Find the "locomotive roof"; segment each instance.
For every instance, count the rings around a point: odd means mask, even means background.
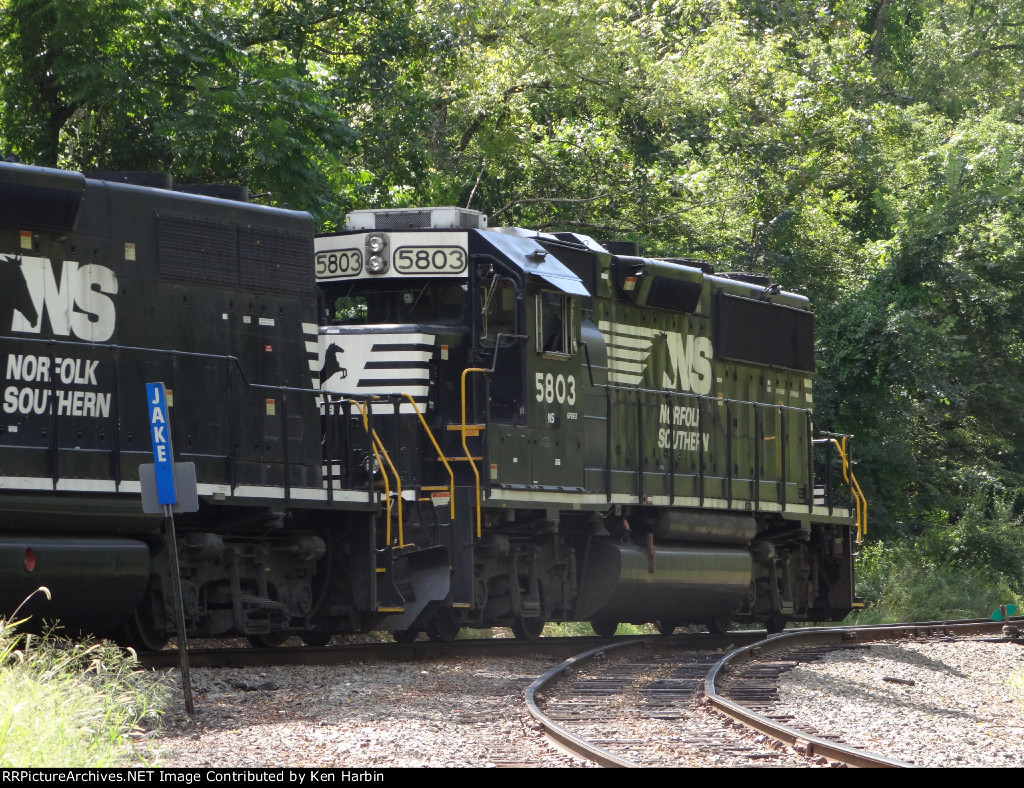
[[[537,276],[565,293],[587,297],[591,295],[579,277],[547,251],[535,240],[541,234],[523,230],[519,228],[503,228],[485,233],[480,233],[480,237],[526,273]]]
[[[312,218],[308,213],[217,196],[226,187],[207,187],[188,185],[174,186],[169,176],[141,173],[116,177],[115,173],[90,175],[18,163],[0,162],[0,218],[6,224],[45,231],[68,232],[76,227],[80,209],[99,188],[137,194],[139,198],[152,200],[154,205],[173,206],[191,205],[199,209],[206,203],[234,212],[238,217],[256,215],[263,221],[294,223],[311,226]],[[245,191],[235,188],[231,193]]]

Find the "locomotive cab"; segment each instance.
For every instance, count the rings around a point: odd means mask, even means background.
[[[357,212],[349,217],[346,233],[318,237],[316,263],[320,296],[322,381],[326,404],[348,415],[328,422],[329,443],[339,448],[324,466],[331,483],[403,486],[405,516],[400,542],[419,547],[443,545],[455,570],[446,603],[482,612],[480,583],[472,580],[487,521],[477,502],[487,498],[492,487],[583,490],[584,476],[579,428],[581,422],[580,299],[589,295],[577,276],[527,234],[517,230],[486,231],[486,216],[456,209],[428,211]],[[384,628],[409,628],[409,608],[428,615],[437,599],[405,606],[402,617],[383,621]],[[425,508],[423,502],[443,499],[447,483],[451,491],[444,506]],[[366,437],[368,431],[381,439],[376,454]],[[443,582],[421,583],[442,589]]]

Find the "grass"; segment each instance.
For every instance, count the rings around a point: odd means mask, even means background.
[[[857,590],[868,606],[856,613],[845,623],[874,624],[902,621],[925,621],[988,617],[1003,604],[1016,604],[1021,607],[1024,595],[1024,517],[1017,511],[1016,498],[1012,494],[977,493],[966,501],[957,516],[944,511],[929,512],[915,536],[873,541],[862,548],[856,564]]]
[[[586,622],[566,622],[562,623],[547,623],[542,634],[549,637],[568,637],[585,636],[589,637],[595,634],[590,624]],[[618,625],[615,635],[631,635],[635,636],[657,634],[657,632],[652,624],[636,625],[623,623]]]
[[[17,631],[22,621],[0,621],[0,767],[71,768],[128,766],[144,760],[131,749],[129,736],[145,718],[157,714],[166,694],[166,685],[153,674],[141,670],[133,653],[126,653],[113,644],[80,642],[58,636],[52,631],[40,637]]]

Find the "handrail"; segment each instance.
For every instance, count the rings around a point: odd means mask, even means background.
[[[229,380],[236,375],[246,389],[272,392],[282,398],[282,418],[287,418],[285,396],[293,394],[331,397],[331,393],[322,389],[256,383],[248,377],[239,359],[235,356],[112,344],[97,345],[78,341],[27,337],[0,337],[0,344],[13,342],[44,347],[52,353],[54,348],[71,347],[88,348],[92,353],[101,352],[112,353],[115,359],[123,354],[139,352],[170,358],[173,365],[180,359],[212,360],[221,363]],[[461,392],[461,428],[461,441],[464,453],[472,466],[475,479],[476,516],[476,535],[482,535],[482,471],[468,448],[469,426],[467,422],[467,375],[472,372],[487,373],[492,370],[470,367],[462,371]],[[401,502],[401,479],[379,435],[369,427],[370,415],[363,411],[364,427],[370,435],[372,453],[383,472],[388,511],[388,540],[391,541],[391,485],[388,473],[395,473],[398,497]],[[703,407],[705,402],[718,401],[722,398],[683,392],[599,383],[594,388],[604,388],[610,397],[615,392],[629,392],[637,396],[648,394],[663,396],[667,405],[684,400],[692,400],[701,412],[702,421],[708,416]],[[867,525],[867,509],[866,498],[853,474],[846,453],[846,437],[842,437],[842,443],[832,440],[842,456],[844,478],[851,487],[855,503],[858,544],[862,544]],[[121,484],[122,442],[115,438],[109,449],[99,448],[111,455],[112,477]],[[233,441],[229,440],[223,456],[227,461],[228,483],[233,493],[238,483],[235,466],[238,459],[237,451],[230,448]],[[773,405],[730,398],[725,400],[730,409],[742,406],[753,406],[755,433],[759,425],[762,409]],[[762,448],[755,439],[752,493],[756,505],[760,495],[760,455]],[[47,442],[51,454],[51,471],[59,476],[56,451],[64,451],[59,445],[58,429],[48,429]],[[121,382],[117,378],[118,364],[113,369],[112,403],[116,421],[120,423]],[[389,395],[409,399],[436,450],[438,445],[416,404],[407,393]],[[450,478],[449,487],[454,500],[454,473],[440,449],[437,454],[445,464]],[[612,464],[608,455],[605,468],[609,501],[613,493],[610,475]],[[777,407],[782,414],[801,412],[811,414],[808,409],[786,405]],[[399,539],[404,541],[404,514],[400,505],[398,519]],[[730,459],[726,483],[731,489],[737,481],[732,475]],[[48,408],[52,419],[56,413],[55,399],[51,392]],[[287,475],[283,484],[287,499],[293,494]],[[284,440],[285,466],[291,462],[288,452],[290,441]],[[674,499],[677,492],[674,466],[670,497]],[[362,412],[366,399],[350,399]],[[702,482],[705,471],[702,462],[697,474],[698,483]],[[335,489],[328,477],[328,501]],[[234,395],[233,386],[227,385],[228,400]],[[606,430],[611,433],[611,415],[609,411]],[[235,422],[228,420],[229,438]],[[609,453],[611,449],[610,434],[606,434]],[[287,424],[282,424],[283,433],[287,436]],[[675,433],[675,425],[670,422],[670,431]],[[641,467],[639,484],[644,484]],[[50,386],[55,386],[57,381],[51,377]],[[674,465],[675,451],[670,454]],[[779,497],[784,506],[785,495]]]
[[[472,372],[488,374],[488,370],[482,368],[468,367],[462,371],[461,380],[461,443],[466,456],[475,476],[476,528],[476,537],[481,539],[482,533],[480,474],[479,470],[467,444],[466,399],[466,379],[468,374]]]
[[[850,487],[853,494],[855,505],[857,532],[856,544],[861,545],[867,529],[867,509],[866,498],[850,468],[847,457],[846,446],[849,436],[843,435],[841,444],[834,436],[829,439],[837,449],[841,458],[844,479]]]
[[[403,393],[403,396],[408,399],[414,410],[427,435],[438,454],[438,458],[442,462],[450,477],[450,482],[449,487],[451,520],[453,524],[455,519],[454,494],[455,484],[454,473],[445,456],[411,394]]]
[[[396,484],[396,492],[398,500],[398,520],[399,544],[404,545],[403,513],[401,479],[376,431],[369,426],[368,413],[357,400],[350,399],[349,402],[356,405],[363,417],[364,429],[371,438],[371,448],[377,461],[381,468],[385,487],[386,509],[386,537],[387,545],[391,546],[391,499],[387,475],[383,468],[378,451],[378,446],[387,464],[395,476]]]
[[[731,501],[737,482],[749,483],[751,500],[757,508],[762,502],[762,482],[771,487],[764,497],[766,502],[788,508],[790,487],[798,481],[790,452],[806,445],[808,464],[808,491],[813,487],[812,448],[811,430],[792,429],[792,419],[800,418],[810,424],[814,416],[810,409],[781,404],[637,387],[603,385],[606,392],[606,442],[605,465],[606,485],[611,495],[611,484],[608,478],[612,465],[611,416],[614,406],[610,400],[616,391],[635,397],[631,414],[635,409],[638,450],[643,457],[643,409],[646,403],[662,410],[674,407],[675,403],[684,402],[696,413],[696,423],[689,428],[704,436],[706,430],[724,429],[729,438],[725,443],[726,462],[715,456],[715,468],[721,467],[721,475],[711,476],[703,437],[697,444],[694,470],[680,473],[676,463],[676,434],[678,426],[673,415],[659,418],[668,431],[669,452],[668,497],[673,504],[677,495],[676,476],[693,480],[693,495],[702,501],[708,496],[707,486],[713,478],[721,481],[725,497]],[[732,451],[737,440],[732,424],[738,406],[749,409],[752,433],[748,443],[752,458],[752,476],[748,479],[734,476]],[[636,477],[636,496],[642,502],[645,497],[644,476],[649,472],[639,463],[631,471]],[[713,412],[711,403],[724,406],[726,416],[724,420]],[[774,472],[768,473],[764,465],[774,460]],[[813,496],[809,491],[808,500],[813,507]],[[649,399],[643,400],[640,395],[649,395]],[[773,449],[765,448],[770,443]]]

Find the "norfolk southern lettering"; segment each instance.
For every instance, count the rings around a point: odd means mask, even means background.
[[[51,396],[55,401],[55,415],[106,418],[110,416],[111,393],[94,390],[99,386],[97,372],[101,361],[81,358],[69,358],[22,354],[11,354],[7,358],[5,378],[7,383],[3,393],[3,412],[9,414],[44,414],[50,412]]]

